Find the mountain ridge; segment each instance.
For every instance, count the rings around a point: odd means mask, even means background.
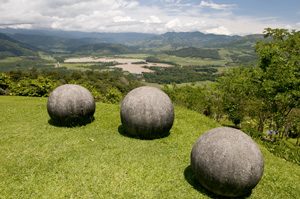
[[[0,32],[3,32],[13,39],[34,47],[43,51],[53,53],[71,53],[75,52],[83,55],[85,50],[89,53],[97,53],[102,52],[111,54],[134,53],[160,53],[174,51],[175,54],[185,54],[187,53],[182,51],[190,51],[194,48],[201,49],[220,49],[222,48],[233,51],[249,51],[252,55],[254,52],[254,46],[258,40],[263,39],[263,35],[258,34],[242,36],[235,35],[231,36],[225,35],[208,34],[197,31],[191,32],[167,32],[163,34],[133,33],[126,32],[122,33],[109,33],[87,32],[72,31],[50,30],[34,30],[12,29],[0,29]],[[202,50],[196,50],[199,52],[205,52]]]
[[[1,33],[0,34],[0,58],[3,58],[11,56],[35,56],[37,55],[36,48],[25,43],[23,43],[12,38],[5,34]]]

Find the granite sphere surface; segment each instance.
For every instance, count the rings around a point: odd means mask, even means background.
[[[216,194],[229,197],[236,197],[245,195],[251,193],[251,191],[259,182],[263,174],[264,166],[264,162],[262,154],[255,142],[247,135],[241,131],[236,129],[225,127],[220,127],[211,130],[202,135],[193,146],[191,153],[191,167],[196,178],[203,187]]]
[[[55,89],[50,93],[47,104],[47,110],[49,115],[54,123],[58,125],[67,126],[83,125],[92,121],[95,110],[95,103],[94,98],[90,92],[85,88],[81,86],[73,84],[66,84],[61,86],[60,86]]]
[[[145,139],[152,139],[164,137],[168,135],[171,128],[173,124],[174,118],[174,108],[172,103],[169,97],[164,92],[157,88],[147,86],[143,86],[132,90],[126,95],[121,104],[121,109],[120,113],[122,125],[125,134],[133,137],[137,137]]]

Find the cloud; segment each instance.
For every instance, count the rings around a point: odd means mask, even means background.
[[[180,4],[182,0],[161,0],[162,3],[177,4]]]
[[[226,35],[230,35],[233,33],[229,31],[226,27],[222,26],[218,26],[218,27],[206,30],[205,32],[208,33],[217,34]]]
[[[288,25],[294,28],[300,26],[293,23],[290,24],[282,22],[277,18],[272,17],[258,18],[246,16],[235,15],[232,10],[237,5],[229,4],[218,4],[211,1],[201,1],[200,4],[195,1],[171,0],[157,0],[149,1],[143,0],[139,1],[135,0],[84,0],[38,0],[34,1],[30,0],[0,0],[0,18],[1,24],[0,28],[6,27],[21,28],[52,28],[56,29],[98,32],[132,32],[163,33],[169,31],[181,31],[185,32],[192,31],[198,31],[219,34],[238,34],[261,33],[265,27],[284,27]]]
[[[113,18],[113,22],[117,22],[115,23],[122,22],[132,22],[136,21],[129,16],[116,16]]]
[[[219,4],[215,3],[212,1],[201,1],[199,7],[204,8],[209,8],[217,10],[226,10],[231,9],[237,6],[234,4]]]
[[[161,24],[162,22],[160,18],[156,16],[152,16],[154,15],[151,16],[145,20],[141,20],[141,22],[148,24]]]

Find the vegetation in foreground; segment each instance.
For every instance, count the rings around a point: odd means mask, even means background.
[[[49,117],[46,110],[46,98],[15,97],[11,96],[0,96],[0,103],[1,108],[0,117],[0,124],[1,128],[0,135],[0,198],[41,198],[45,197],[52,198],[206,198],[215,197],[196,183],[189,167],[191,149],[193,144],[200,135],[209,129],[219,126],[216,122],[198,113],[179,107],[175,108],[175,122],[170,134],[167,138],[148,141],[125,137],[118,132],[118,128],[121,123],[119,117],[119,105],[97,103],[95,121],[85,126],[73,128],[64,128],[52,126],[48,123]],[[265,171],[262,179],[249,198],[300,198],[300,185],[298,181],[300,174],[300,167],[275,156],[260,145],[265,159]]]
[[[43,97],[48,96],[53,89],[63,84],[78,84],[83,86],[90,90],[96,100],[109,103],[118,103],[124,95],[134,88],[140,86],[141,84],[135,77],[129,74],[125,75],[120,71],[108,71],[104,72],[94,71],[72,71],[64,69],[48,70],[50,71],[44,70],[42,71],[33,69],[32,70],[24,71],[19,70],[6,73],[0,73],[0,95],[9,95],[26,96]]]
[[[187,86],[179,87],[175,85],[171,86],[165,86],[164,91],[170,96],[174,103],[181,105],[204,114],[218,121],[231,121],[226,125],[232,125],[247,132],[254,138],[260,141],[272,153],[289,161],[300,164],[300,91],[299,55],[300,41],[300,32],[292,31],[290,32],[284,29],[266,29],[265,36],[269,40],[260,42],[256,46],[258,61],[257,66],[245,68],[240,67],[227,71],[222,77],[218,78],[216,83],[197,86]]]

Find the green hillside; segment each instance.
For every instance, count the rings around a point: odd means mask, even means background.
[[[23,43],[29,44],[44,51],[53,52],[60,52],[67,53],[74,52],[78,48],[84,49],[89,48],[88,50],[95,52],[99,49],[99,45],[103,47],[105,43],[109,46],[113,46],[113,44],[117,44],[122,49],[122,53],[128,53],[128,51],[137,50],[137,49],[141,52],[157,52],[179,50],[179,49],[192,47],[197,48],[214,49],[219,48],[235,50],[253,51],[254,44],[259,40],[263,39],[262,35],[233,36],[209,34],[198,32],[169,32],[162,34],[128,33],[103,33],[83,32],[61,31],[33,30],[21,30],[4,29],[0,31],[7,33],[13,38]],[[124,48],[129,48],[129,50],[124,51]]]
[[[221,58],[219,54],[218,49],[209,49],[201,48],[189,47],[187,48],[182,48],[177,50],[171,51],[167,51],[166,54],[171,55],[177,56],[180,57],[195,57],[204,58],[217,59],[215,60],[221,59]]]
[[[125,137],[117,131],[120,125],[119,112],[119,105],[97,103],[95,121],[85,126],[74,128],[64,128],[52,126],[48,122],[49,118],[46,109],[46,98],[12,97],[0,97],[0,191],[0,198],[181,198],[215,198],[215,196],[207,192],[195,182],[189,166],[191,148],[196,139],[204,132],[219,125],[213,121],[195,112],[179,107],[175,108],[175,122],[170,135],[162,139],[147,141]],[[249,198],[300,198],[300,186],[299,182],[300,172],[299,166],[274,156],[261,146],[265,159],[265,171],[262,179]]]
[[[144,41],[141,46],[145,47],[143,48],[147,48],[154,49],[159,48],[167,50],[175,50],[179,48],[186,47],[195,47],[200,48],[207,47],[211,47],[216,45],[227,44],[233,41],[235,41],[241,38],[240,36],[228,36],[224,35],[206,34],[199,32],[167,32],[167,33],[155,36],[149,39]]]
[[[118,44],[100,43],[96,44],[89,44],[76,47],[73,47],[69,49],[72,53],[88,55],[93,54],[109,55],[124,54],[137,52],[132,48],[128,47],[124,45]]]
[[[0,33],[0,59],[8,57],[17,56],[35,56],[38,54],[34,51],[33,47],[28,46],[27,44],[24,44],[9,37],[4,34]]]
[[[87,54],[96,53],[104,55],[108,54],[132,53],[135,52],[133,48],[128,47],[124,45],[113,43],[108,43],[98,38],[71,38],[59,36],[55,36],[40,34],[33,35],[29,34],[23,34],[17,33],[19,34],[13,34],[12,37],[17,40],[25,43],[30,44],[41,50],[52,53],[71,53]]]

